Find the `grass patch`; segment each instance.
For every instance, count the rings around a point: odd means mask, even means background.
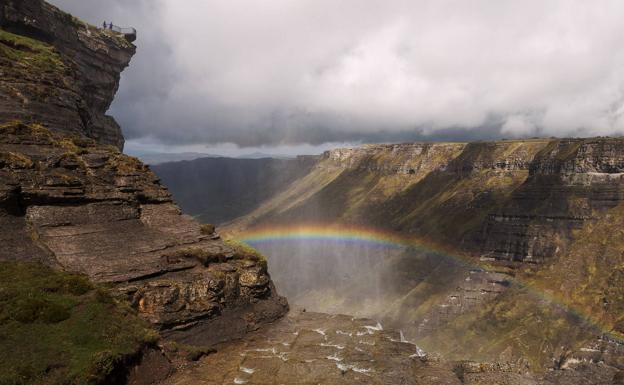
[[[213,235],[215,232],[215,225],[211,224],[203,224],[200,226],[200,230],[201,234],[206,235]]]
[[[240,241],[233,239],[229,239],[225,240],[226,244],[234,249],[234,257],[238,259],[249,259],[255,261],[266,271],[268,267],[268,263],[266,257],[254,248]]]
[[[54,47],[40,41],[23,36],[14,34],[0,29],[0,57],[4,57],[17,64],[39,72],[55,72],[62,73],[67,69],[59,54]]]
[[[139,352],[141,348],[155,340],[157,335],[127,307],[112,300],[99,288],[95,287],[83,276],[57,272],[38,264],[12,263],[0,263],[0,358],[0,385],[41,384],[49,385],[64,384],[97,384],[113,371],[117,364],[126,358]]]

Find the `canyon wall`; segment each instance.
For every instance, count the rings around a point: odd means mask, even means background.
[[[278,296],[267,272],[266,263],[262,256],[236,244],[223,242],[213,230],[182,214],[156,176],[138,160],[119,153],[124,141],[118,125],[105,113],[118,87],[121,72],[128,64],[136,48],[122,36],[87,25],[41,0],[4,1],[0,2],[0,174],[0,239],[3,245],[0,251],[0,261],[36,261],[68,272],[88,275],[90,280],[108,285],[114,295],[129,302],[139,315],[164,333],[189,343],[211,344],[236,337],[284,314],[288,308],[285,299]],[[199,330],[208,330],[200,341],[192,336]],[[214,322],[220,323],[219,333],[214,332]]]
[[[316,304],[339,304],[349,311],[385,319],[427,348],[453,358],[468,357],[485,360],[503,356],[505,360],[530,359],[534,366],[548,367],[558,360],[587,360],[587,351],[595,352],[593,361],[622,356],[624,348],[619,338],[624,333],[620,292],[611,288],[621,286],[621,254],[624,250],[617,237],[608,240],[609,234],[617,234],[623,195],[622,162],[624,138],[592,138],[588,139],[544,139],[465,143],[417,143],[390,145],[373,145],[328,151],[308,174],[285,187],[283,192],[261,204],[256,210],[226,226],[222,231],[235,235],[251,228],[277,224],[310,223],[352,224],[380,228],[407,236],[423,246],[422,250],[407,250],[401,255],[382,259],[380,284],[389,294],[380,303],[362,307],[362,303],[348,298],[361,298],[370,292],[370,277],[352,277],[340,294],[329,288],[297,296]]]
[[[121,149],[124,141],[120,128],[113,118],[105,114],[117,91],[122,70],[127,67],[136,48],[121,35],[89,25],[43,1],[1,0],[0,5],[0,65],[2,72],[0,86],[0,121],[20,120],[26,123],[40,123],[53,130],[89,137],[101,143],[113,145]]]
[[[540,262],[564,252],[574,230],[620,203],[623,197],[622,160],[624,153],[624,139],[598,139],[538,140],[465,143],[423,143],[388,145],[369,145],[358,148],[332,150],[324,153],[312,172],[293,186],[228,228],[234,231],[267,222],[328,220],[388,227],[392,230],[406,232],[483,258],[501,261],[533,263]],[[302,199],[299,193],[305,183],[306,191],[314,191]]]

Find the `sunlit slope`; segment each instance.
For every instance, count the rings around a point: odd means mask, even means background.
[[[508,141],[495,143],[451,143],[384,145],[367,146],[358,149],[336,150],[326,153],[310,174],[292,184],[288,190],[267,201],[250,214],[226,227],[226,230],[234,232],[258,225],[277,222],[340,222],[364,224],[407,232],[437,242],[459,246],[467,242],[474,246],[474,239],[482,228],[486,216],[501,206],[509,199],[509,195],[528,178],[528,164],[538,151],[547,145],[547,141],[534,141],[524,142]]]
[[[235,233],[276,223],[351,223],[396,231],[418,240],[431,249],[442,250],[454,259],[468,257],[468,266],[418,259],[418,253],[407,253],[385,261],[386,280],[392,288],[381,303],[366,305],[372,313],[405,327],[406,332],[420,339],[425,347],[455,358],[495,359],[499,356],[511,360],[523,358],[536,367],[550,367],[591,351],[599,360],[621,356],[622,344],[601,345],[597,341],[621,337],[624,304],[621,235],[624,213],[620,203],[624,198],[624,139],[596,138],[460,143],[381,145],[327,152],[309,175],[293,183],[288,190],[267,201],[251,214],[231,224],[225,230]],[[347,299],[365,292],[367,277],[358,277],[347,289],[320,288],[305,299],[356,312],[358,303]],[[453,306],[453,300],[479,298],[474,306]]]
[[[618,366],[624,365],[622,338],[624,334],[624,205],[619,205],[599,216],[595,222],[585,224],[581,229],[574,231],[574,240],[568,247],[568,252],[548,261],[536,274],[518,270],[514,286],[481,308],[453,319],[445,328],[436,330],[420,341],[422,346],[433,347],[450,359],[465,357],[469,347],[476,358],[490,358],[500,356],[507,359],[520,356],[529,358],[533,366],[548,366],[558,359],[563,363],[572,358],[602,361]]]

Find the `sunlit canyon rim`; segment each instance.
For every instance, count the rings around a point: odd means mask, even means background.
[[[467,143],[416,143],[368,145],[290,159],[252,159],[207,158],[149,166],[121,152],[125,141],[115,120],[106,114],[119,85],[120,75],[135,54],[134,35],[120,29],[93,27],[41,0],[0,0],[0,364],[0,384],[461,384],[621,384],[624,379],[624,205],[624,138],[510,140]]]

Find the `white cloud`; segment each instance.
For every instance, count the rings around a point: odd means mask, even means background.
[[[623,132],[624,51],[622,47],[624,2],[618,0],[593,2],[579,0],[541,1],[476,1],[293,0],[153,0],[122,14],[124,19],[135,18],[139,27],[139,58],[123,79],[133,87],[122,85],[119,102],[113,110],[131,138],[150,135],[166,142],[236,143],[247,146],[368,140],[380,140],[380,129],[392,140],[394,134],[415,138],[460,129],[478,137],[484,126],[498,125],[498,131],[505,135],[580,135],[617,134]],[[70,10],[76,1],[55,0]],[[80,1],[103,9],[97,0]],[[124,10],[124,2],[115,2],[115,7]]]

